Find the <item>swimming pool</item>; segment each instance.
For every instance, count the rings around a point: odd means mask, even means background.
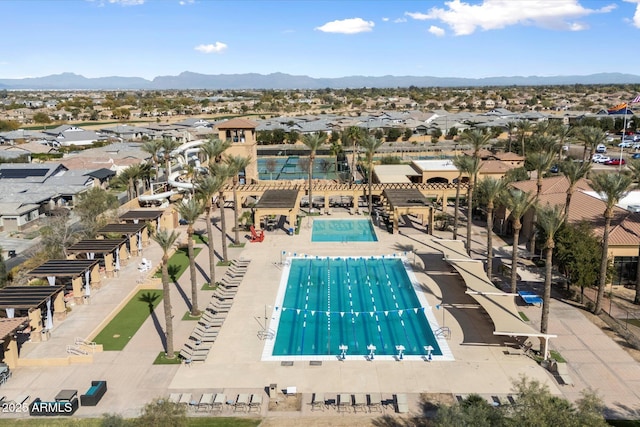
[[[284,180],[307,179],[309,174],[308,171],[309,166],[308,157],[291,156],[287,157],[258,157],[257,162],[260,180]],[[338,177],[336,170],[335,158],[324,156],[317,156],[314,162],[313,173],[313,178],[318,179],[337,179]]]
[[[335,220],[315,219],[313,223],[311,242],[377,242],[377,237],[372,222],[368,219],[339,219]]]
[[[375,346],[374,359],[391,360],[399,355],[399,346],[403,346],[403,360],[424,360],[428,353],[427,347],[431,346],[432,360],[454,360],[444,338],[436,336],[438,325],[432,310],[421,293],[415,292],[413,283],[417,283],[406,258],[398,256],[385,257],[307,257],[289,258],[285,266],[270,325],[273,337],[266,342],[262,360],[336,360],[341,352],[341,346],[346,346],[346,359],[361,360],[371,354],[371,346]]]

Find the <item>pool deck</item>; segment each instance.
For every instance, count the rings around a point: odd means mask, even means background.
[[[163,348],[153,318],[148,319],[122,352],[96,353],[92,364],[14,369],[12,378],[2,386],[1,394],[9,400],[23,393],[49,401],[61,389],[77,389],[83,394],[94,379],[107,379],[109,389],[97,407],[80,407],[76,417],[100,417],[102,413],[115,412],[127,417],[136,416],[144,404],[153,398],[175,392],[190,393],[196,398],[203,392],[223,392],[231,398],[240,393],[264,394],[265,402],[254,415],[266,416],[264,425],[368,425],[378,413],[363,415],[338,413],[334,410],[311,412],[311,393],[324,393],[327,400],[340,393],[380,393],[385,400],[396,394],[407,394],[410,412],[418,414],[421,393],[453,395],[476,393],[486,396],[510,394],[513,380],[522,374],[546,384],[551,392],[575,400],[584,388],[591,387],[599,391],[607,406],[608,415],[631,418],[640,416],[640,365],[595,326],[578,310],[560,301],[552,300],[549,330],[559,336],[550,342],[569,362],[569,371],[575,383],[575,387],[560,385],[552,375],[527,356],[508,353],[503,337],[494,336],[491,321],[470,296],[466,295],[460,278],[442,259],[441,253],[429,245],[430,239],[418,226],[401,228],[401,234],[390,234],[376,227],[379,242],[347,243],[311,243],[311,218],[304,218],[300,235],[289,236],[282,230],[267,233],[263,243],[246,243],[244,249],[230,249],[230,257],[252,259],[225,322],[205,362],[186,365],[158,366],[150,364]],[[372,256],[407,252],[430,307],[443,303],[444,309],[433,312],[437,320],[452,330],[448,343],[455,360],[446,362],[365,360],[340,362],[338,358],[318,364],[297,361],[292,364],[261,361],[265,341],[260,338],[265,319],[271,316],[282,273],[281,258],[283,252],[324,256]],[[87,336],[130,290],[138,275],[135,260],[120,273],[120,279],[110,280],[92,296],[92,304],[78,307],[53,331],[52,340],[27,346],[24,357],[65,354],[65,347],[76,336]],[[172,291],[176,351],[185,342],[196,322],[179,320],[186,311],[189,292],[189,275],[186,271]],[[293,386],[302,400],[300,410],[279,411],[289,398],[279,394],[274,408],[268,410],[269,398],[265,392],[272,383],[280,390]],[[204,249],[197,257],[199,284],[204,281],[203,272],[208,270],[208,252]],[[519,305],[535,327],[540,317],[540,307]],[[161,254],[154,242],[145,252],[145,256],[158,264]],[[207,305],[210,292],[200,291],[200,307]],[[161,303],[156,310],[160,326],[165,322]],[[480,248],[485,237],[479,232],[473,236]],[[226,405],[222,415],[237,415]],[[1,419],[25,414],[0,414]],[[219,268],[217,274],[219,279],[225,269]],[[219,251],[219,234],[215,246]],[[416,248],[415,261],[411,251]]]

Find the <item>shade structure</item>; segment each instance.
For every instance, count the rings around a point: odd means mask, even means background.
[[[162,210],[155,210],[138,209],[134,210],[131,210],[123,214],[118,218],[122,221],[135,223],[137,221],[138,223],[142,222],[142,223],[146,222],[155,221],[163,215],[164,211]]]
[[[85,253],[89,254],[102,253],[110,253],[117,250],[122,245],[126,243],[126,238],[118,238],[116,239],[87,239],[81,240],[67,249],[67,253]],[[92,258],[89,255],[88,258]]]
[[[556,335],[543,334],[524,322],[521,318],[515,304],[515,296],[496,288],[486,275],[483,262],[471,259],[467,254],[463,242],[458,240],[434,240],[443,254],[445,259],[460,275],[466,284],[467,292],[483,307],[490,317],[494,325],[494,335],[541,337],[548,339]]]
[[[136,223],[112,223],[114,224],[109,224],[102,228],[97,231],[97,234],[103,235],[112,234],[116,234],[126,236],[130,236],[136,234],[141,231],[147,226],[143,223],[134,224]]]
[[[299,190],[295,189],[279,189],[275,190],[265,190],[262,196],[256,205],[254,209],[293,209],[297,206],[298,200]]]
[[[46,303],[47,300],[53,298],[60,292],[64,291],[64,286],[60,285],[56,286],[11,286],[0,289],[0,309],[12,308],[15,309],[29,309],[36,308]]]
[[[33,277],[76,277],[82,275],[87,270],[89,270],[99,263],[99,260],[49,260],[29,272],[28,274]]]

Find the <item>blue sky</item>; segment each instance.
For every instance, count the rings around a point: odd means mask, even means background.
[[[584,75],[601,72],[619,72],[640,74],[640,55],[637,50],[640,33],[640,0],[570,0],[326,1],[103,0],[1,0],[0,14],[3,18],[3,36],[0,40],[0,78],[36,77],[71,71],[86,77],[135,76],[147,78],[189,71],[206,74],[269,73],[277,72],[318,77],[405,75],[451,77],[460,77]]]

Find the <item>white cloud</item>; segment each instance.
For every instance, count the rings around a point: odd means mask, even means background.
[[[438,20],[447,25],[452,29],[455,35],[471,35],[478,29],[487,30],[494,30],[516,25],[532,25],[548,29],[577,31],[587,29],[586,25],[574,20],[596,13],[607,13],[616,8],[614,4],[606,5],[599,9],[588,9],[579,4],[579,0],[485,0],[480,4],[471,4],[461,0],[451,0],[445,2],[445,8],[433,7],[427,13],[415,12],[406,12],[405,15],[417,20]]]
[[[339,20],[329,22],[314,29],[324,32],[330,33],[353,34],[372,31],[375,24],[371,21],[365,21],[360,18],[353,18],[349,19]]]
[[[209,54],[210,53],[221,53],[226,50],[228,46],[224,43],[220,42],[216,42],[213,44],[201,44],[197,46],[193,49],[200,52]]]
[[[179,3],[179,5],[183,6],[193,4],[195,3],[195,0],[180,0]]]
[[[125,6],[132,6],[141,5],[145,3],[145,0],[109,0],[107,1],[111,4],[119,4]]]
[[[632,19],[633,26],[637,28],[640,28],[640,0],[623,0],[626,2],[631,3],[635,3],[636,7],[635,12]]]
[[[398,18],[393,21],[395,23],[402,23],[407,22],[407,19],[405,18]]]
[[[441,37],[445,35],[445,30],[439,27],[435,26],[432,25],[428,30],[428,32],[438,37]]]
[[[384,22],[388,22],[389,20],[389,18],[387,17],[383,17],[382,20]]]

